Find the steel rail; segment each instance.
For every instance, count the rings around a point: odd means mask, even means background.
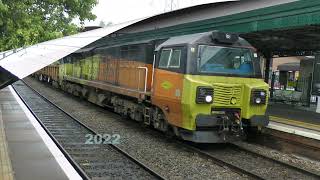
[[[157,179],[165,180],[167,178],[165,178],[156,172],[151,169],[146,165],[142,162],[132,156],[125,151],[114,144],[107,144],[115,150],[120,153],[145,170],[155,177]],[[36,118],[52,138],[59,148],[68,158],[72,164],[73,165],[75,165],[76,170],[80,172],[81,173],[78,174],[83,175],[84,179],[90,179],[77,163],[71,157],[66,150],[64,150],[62,146],[53,136],[41,121],[30,108],[24,100],[23,101],[31,112]],[[73,116],[69,113],[65,111],[60,107],[45,97],[40,93],[36,90],[34,89],[25,82],[22,79],[23,84],[25,85],[38,95],[40,97],[44,100],[52,105],[83,127],[92,133],[92,134],[97,135],[98,133],[78,120]],[[17,91],[15,90],[21,99],[23,99]],[[102,138],[102,139],[106,140],[103,138]]]
[[[288,168],[296,171],[309,176],[313,177],[317,179],[320,179],[320,175],[312,172],[305,169],[300,168],[296,166],[292,165],[289,164],[275,159],[271,157],[269,157],[265,155],[258,153],[242,147],[235,144],[227,144],[232,148],[234,148],[252,155],[258,157],[263,158],[261,159],[266,159],[270,161],[281,165]]]
[[[184,143],[179,141],[178,143],[185,147],[185,148],[190,149],[195,152],[204,157],[208,158],[213,161],[214,161],[214,163],[220,166],[229,168],[232,171],[240,175],[245,175],[249,177],[247,178],[259,180],[264,180],[266,179],[258,175],[241,168],[230,163],[224,161],[211,155],[210,153],[203,151],[198,148],[195,147],[191,145],[188,145]]]
[[[66,158],[74,168],[77,172],[82,178],[82,179],[86,180],[90,180],[90,178],[76,162],[71,156],[63,147],[49,130],[39,118],[32,110],[31,108],[24,99],[19,93],[17,90],[13,85],[12,87],[13,89],[22,101],[24,104],[35,118],[42,127],[53,141]]]

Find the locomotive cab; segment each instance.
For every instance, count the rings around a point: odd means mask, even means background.
[[[233,141],[236,139],[243,139],[246,135],[246,129],[259,128],[267,126],[269,121],[265,113],[267,107],[268,95],[268,85],[262,79],[262,75],[260,67],[260,62],[254,48],[246,41],[237,35],[215,31],[214,32],[194,34],[175,37],[171,38],[164,42],[156,48],[156,56],[153,87],[151,97],[152,103],[161,109],[165,117],[166,123],[172,126],[176,134],[186,140],[201,143],[212,143]]]

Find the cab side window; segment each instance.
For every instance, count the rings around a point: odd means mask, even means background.
[[[181,50],[173,50],[171,56],[169,64],[169,68],[180,68],[181,52]]]
[[[160,57],[159,67],[162,68],[166,68],[168,67],[169,59],[171,55],[171,49],[166,49],[162,50]]]
[[[159,68],[170,69],[178,69],[180,68],[181,56],[181,50],[179,49],[163,49],[161,52],[159,64]]]

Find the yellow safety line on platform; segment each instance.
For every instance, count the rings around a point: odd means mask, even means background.
[[[283,123],[284,124],[296,126],[309,129],[313,130],[320,131],[320,125],[309,123],[304,122],[301,120],[302,121],[297,120],[293,120],[279,117],[273,116],[269,116],[270,120],[273,121],[280,123]]]
[[[3,180],[14,180],[14,176],[10,159],[9,157],[8,148],[5,132],[1,109],[0,110],[0,179]]]

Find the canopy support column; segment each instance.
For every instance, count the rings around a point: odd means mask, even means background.
[[[314,65],[312,81],[312,91],[311,93],[316,96],[317,96],[317,105],[316,112],[319,113],[320,113],[320,55],[318,52],[315,56],[315,60]]]
[[[320,113],[320,96],[317,96],[317,105],[316,112],[319,113]]]
[[[271,52],[267,52],[269,53],[265,53],[264,55],[266,59],[265,66],[265,82],[268,83],[269,83],[270,75],[270,69],[272,65],[273,60],[272,56],[273,57]]]

